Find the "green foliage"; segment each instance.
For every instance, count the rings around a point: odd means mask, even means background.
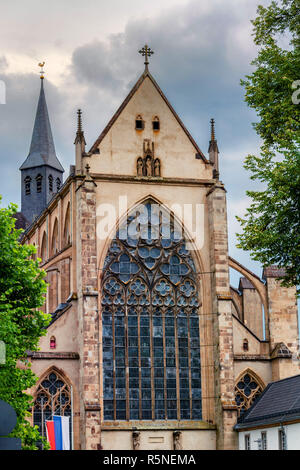
[[[264,266],[275,264],[286,269],[287,276],[282,280],[285,286],[300,286],[300,146],[300,104],[295,104],[295,98],[300,98],[300,0],[272,1],[268,7],[258,6],[258,17],[252,22],[254,26],[254,41],[259,47],[258,56],[252,63],[255,67],[255,71],[241,82],[245,89],[245,99],[249,106],[256,110],[260,120],[253,125],[262,142],[259,156],[249,155],[245,161],[245,168],[252,173],[251,179],[263,182],[264,191],[247,191],[252,200],[244,219],[238,218],[244,231],[238,235],[239,247],[250,251],[253,259],[261,262]],[[281,44],[287,43],[286,48]]]
[[[12,204],[7,208],[0,208],[0,339],[6,344],[6,363],[0,366],[0,398],[12,405],[17,414],[18,420],[17,425],[11,436],[22,438],[22,449],[36,449],[35,443],[42,439],[36,427],[32,427],[26,419],[31,415],[28,411],[32,405],[32,397],[24,392],[36,383],[37,378],[30,369],[30,364],[27,358],[27,351],[37,351],[40,337],[46,333],[44,327],[48,325],[50,319],[49,316],[38,310],[44,303],[44,295],[46,291],[45,274],[38,266],[38,260],[34,260],[35,247],[28,245],[21,245],[18,241],[22,231],[14,229],[15,221],[13,215],[16,211],[16,206]]]

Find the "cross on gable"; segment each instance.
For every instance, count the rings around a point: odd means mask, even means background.
[[[154,53],[148,45],[146,44],[139,52],[144,58],[145,56],[145,61],[144,63],[146,67],[148,66],[149,62],[148,58]]]

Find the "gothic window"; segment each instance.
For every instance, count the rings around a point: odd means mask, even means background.
[[[252,406],[256,400],[261,394],[263,390],[263,387],[255,376],[251,371],[248,371],[240,378],[235,387],[235,399],[238,409],[239,415],[243,413]]]
[[[142,115],[138,115],[136,118],[135,125],[136,130],[143,130],[144,128],[144,122],[141,116]]]
[[[49,184],[49,192],[53,192],[53,176],[51,175],[50,174],[48,178]]]
[[[191,254],[187,249],[185,239],[176,223],[163,215],[161,207],[157,204],[148,204],[140,206],[138,219],[132,213],[118,231],[109,249],[105,260],[102,281],[102,308],[104,415],[104,420],[153,420],[170,419],[200,420],[202,416],[199,323],[198,311],[199,305],[199,287],[194,263]],[[137,233],[135,222],[140,224]]]
[[[28,176],[24,179],[25,187],[25,194],[28,195],[31,193],[31,178],[32,177]]]
[[[56,349],[56,339],[53,335],[50,339],[50,349]]]
[[[56,370],[52,370],[42,381],[39,386],[35,395],[33,411],[33,424],[38,426],[39,431],[42,436],[46,437],[46,420],[52,420],[53,415],[68,416],[70,417],[70,444],[72,441],[71,437],[72,423],[72,412],[71,391],[70,386],[66,383],[61,375]]]
[[[65,246],[69,245],[71,241],[70,234],[70,204],[68,204],[65,218],[64,231],[64,246]]]
[[[152,126],[154,131],[156,131],[160,130],[160,122],[158,117],[156,116],[155,116],[152,122]]]
[[[36,180],[36,189],[39,194],[42,190],[42,175],[38,174],[40,175],[37,175]]]
[[[52,238],[52,245],[51,247],[52,255],[54,255],[59,251],[58,238],[58,222],[56,217],[54,224]]]
[[[247,339],[244,339],[243,342],[243,349],[244,351],[248,351],[249,349],[249,344]]]
[[[59,191],[61,186],[61,182],[60,178],[57,178],[56,181],[56,189],[58,193]]]
[[[47,257],[47,239],[46,232],[43,233],[43,234],[41,246],[40,256],[43,263],[46,261]]]

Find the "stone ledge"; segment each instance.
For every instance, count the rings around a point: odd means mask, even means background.
[[[106,421],[101,423],[101,430],[106,431],[112,431],[116,430],[120,431],[145,430],[155,430],[159,431],[166,430],[204,430],[212,430],[212,431],[216,430],[216,426],[212,424],[208,423],[204,421],[175,421],[172,423],[169,421],[148,421],[150,422],[136,421],[125,422],[119,421]]]
[[[33,359],[50,359],[69,360],[79,360],[80,357],[78,353],[74,352],[36,352],[28,351],[27,353],[27,357],[29,357]]]
[[[100,411],[101,409],[100,405],[99,404],[89,403],[85,403],[84,408],[85,406],[85,411]]]
[[[270,361],[270,357],[266,355],[234,355],[234,360],[237,361]]]

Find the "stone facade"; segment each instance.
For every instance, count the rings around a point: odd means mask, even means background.
[[[265,270],[266,285],[261,279],[228,255],[226,190],[219,180],[218,149],[213,129],[208,160],[190,135],[147,69],[88,153],[85,149],[85,142],[80,120],[75,142],[76,162],[62,188],[23,236],[23,242],[36,245],[49,281],[45,310],[53,315],[53,319],[40,343],[40,356],[32,355],[33,370],[42,379],[49,370],[57,370],[72,387],[73,443],[75,449],[174,449],[175,445],[186,449],[238,449],[237,434],[233,429],[237,419],[236,385],[249,373],[263,387],[272,380],[299,373],[297,358],[298,324],[294,289],[282,288],[276,280],[276,270]],[[110,236],[132,207],[149,199],[154,200],[175,215],[190,236],[196,270],[198,275],[201,304],[199,308],[202,396],[202,420],[103,421],[103,382],[101,280],[106,254],[111,241]],[[194,214],[200,204],[201,237],[196,237],[192,219],[184,218],[179,209],[185,205],[189,206]],[[101,231],[102,208],[116,211],[116,224],[105,237]],[[138,159],[147,159],[148,154],[160,164],[149,175],[137,167]],[[239,272],[244,280],[240,289],[230,287],[230,267]],[[143,129],[136,128],[136,117],[143,118]],[[55,351],[51,349],[50,340],[54,336],[56,341]],[[152,127],[153,119],[159,119],[159,129]],[[40,382],[31,391],[34,396]],[[126,207],[121,205],[126,198]]]

